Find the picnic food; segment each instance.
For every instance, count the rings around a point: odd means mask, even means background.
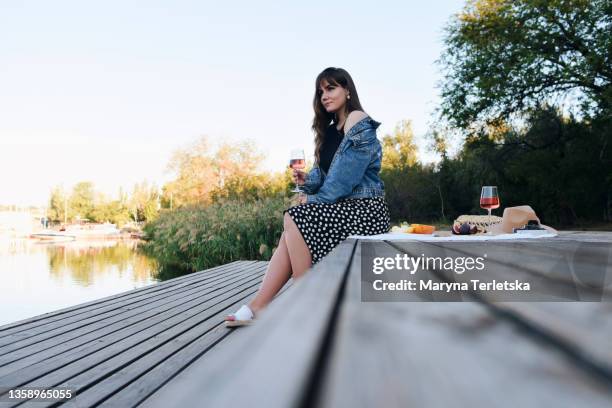
[[[412,228],[407,225],[403,225],[401,226],[394,226],[391,228],[391,232],[398,233],[411,233],[413,232]]]
[[[398,233],[406,233],[427,234],[431,234],[435,231],[435,227],[430,225],[418,224],[412,224],[410,225],[406,223],[402,223],[401,226],[396,226],[392,227],[391,232]]]
[[[464,235],[488,232],[491,226],[501,223],[502,218],[497,216],[461,215],[453,223],[452,230],[453,234],[460,235]]]
[[[412,224],[412,228],[414,229],[414,233],[421,234],[432,234],[435,230],[435,226],[430,225],[418,224]]]
[[[478,227],[474,225],[470,225],[469,223],[465,223],[459,224],[460,223],[455,223],[452,227],[452,233],[456,235],[467,235],[474,234],[478,233]]]

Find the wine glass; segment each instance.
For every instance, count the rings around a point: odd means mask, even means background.
[[[498,195],[497,186],[483,186],[482,188],[480,202],[480,207],[484,209],[488,210],[489,222],[491,222],[491,210],[499,208],[500,204],[499,196]]]
[[[305,168],[305,157],[303,149],[292,149],[290,155],[290,167],[295,170],[301,170]],[[301,193],[302,191],[296,181],[296,186],[291,192],[297,193]]]

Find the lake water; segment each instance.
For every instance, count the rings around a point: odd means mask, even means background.
[[[87,240],[58,243],[42,243],[27,239],[4,238],[0,235],[0,325],[8,323],[148,285],[158,281],[155,277],[156,266],[154,261],[137,251],[137,241],[106,240],[92,241]]]

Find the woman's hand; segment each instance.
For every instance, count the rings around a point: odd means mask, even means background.
[[[305,182],[306,174],[305,172],[301,170],[293,169],[292,179],[295,184],[299,185],[303,185]]]

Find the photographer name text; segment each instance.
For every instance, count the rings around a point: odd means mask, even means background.
[[[513,281],[489,281],[471,280],[469,282],[438,282],[431,280],[419,280],[418,283],[410,280],[403,280],[396,282],[385,282],[382,280],[375,280],[373,283],[374,290],[379,291],[434,291],[450,293],[456,291],[467,291],[471,290],[488,291],[529,291],[531,288],[529,282],[521,282],[517,280]]]

